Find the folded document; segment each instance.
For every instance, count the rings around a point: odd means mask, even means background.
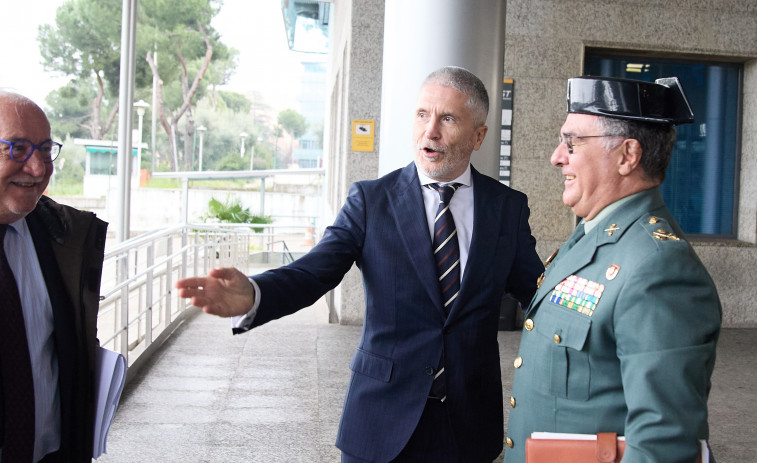
[[[93,458],[97,458],[106,452],[106,438],[115,414],[126,379],[127,363],[123,355],[98,346],[96,356],[95,395],[95,422],[94,435]]]

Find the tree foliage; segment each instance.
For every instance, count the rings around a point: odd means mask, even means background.
[[[70,0],[57,9],[55,25],[41,25],[38,30],[38,37],[43,65],[46,70],[56,71],[73,78],[78,84],[94,82],[96,93],[90,101],[91,109],[89,117],[79,123],[80,127],[87,129],[91,138],[100,139],[112,128],[118,108],[118,84],[120,76],[120,60],[121,2],[117,0]],[[110,107],[107,117],[101,115],[104,104]],[[107,105],[109,98],[113,104]]]
[[[175,155],[168,158],[172,160],[172,170],[177,170],[179,166],[173,164],[173,159],[183,159],[183,169],[188,170],[191,165],[191,156],[194,151],[195,122],[193,112],[193,104],[203,96],[208,82],[203,80],[212,62],[220,62],[225,71],[213,76],[217,79],[226,79],[232,66],[232,53],[220,40],[220,35],[211,27],[211,20],[219,11],[221,3],[213,0],[187,0],[180,2],[171,2],[163,0],[143,0],[143,40],[152,40],[160,58],[156,61],[153,51],[148,51],[144,56],[153,74],[157,79],[157,105],[154,109],[160,124],[169,137],[169,148]],[[174,141],[176,134],[180,132],[179,122],[184,118],[184,150],[180,153]]]
[[[178,2],[163,0],[139,0],[138,7],[135,77],[135,95],[149,99],[154,76],[157,83],[158,103],[153,112],[167,136],[169,147],[166,158],[170,160],[172,171],[179,168],[174,159],[188,168],[195,150],[194,104],[204,96],[208,88],[225,83],[235,68],[236,51],[227,49],[210,23],[222,5],[221,0],[185,0]],[[57,9],[55,25],[42,25],[37,32],[44,68],[72,77],[69,87],[51,96],[48,102],[53,111],[67,116],[67,132],[75,133],[74,125],[88,132],[89,138],[103,139],[112,128],[117,117],[121,51],[121,0],[69,0]],[[184,142],[182,150],[173,141],[182,138]],[[88,99],[88,105],[83,105],[83,98]]]
[[[278,118],[279,127],[290,134],[289,151],[288,156],[291,160],[293,151],[294,141],[302,136],[306,132],[308,125],[304,116],[292,109],[285,109],[279,113]]]
[[[292,136],[293,139],[299,139],[306,131],[308,125],[304,116],[292,109],[285,109],[279,113],[278,120],[279,125]]]

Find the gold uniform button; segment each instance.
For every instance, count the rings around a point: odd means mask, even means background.
[[[659,219],[656,217],[653,217],[649,218],[649,223],[651,224],[655,224],[659,222]]]
[[[553,339],[555,343],[559,344],[561,342],[561,338],[558,334],[554,334]]]
[[[525,320],[524,325],[526,329],[526,330],[530,331],[533,330],[534,326],[534,324],[533,320],[529,318]]]
[[[515,398],[511,396],[509,402],[511,406],[511,408],[515,408],[516,404],[516,402]]]
[[[506,444],[509,448],[513,448],[514,444],[512,439],[508,437],[506,439]]]
[[[522,356],[521,358],[520,356],[515,359],[513,364],[516,369],[521,367],[523,362]]]

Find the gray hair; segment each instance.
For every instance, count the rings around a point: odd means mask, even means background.
[[[479,78],[469,71],[463,68],[454,66],[447,66],[436,70],[427,76],[422,85],[435,84],[450,87],[466,95],[468,98],[466,105],[472,112],[474,121],[474,126],[477,128],[485,124],[489,108],[489,99],[487,91],[483,83]]]
[[[674,126],[670,124],[660,124],[605,117],[596,117],[596,127],[602,134],[619,136],[629,139],[634,139],[638,141],[642,150],[640,165],[646,176],[651,180],[664,181],[667,168],[671,158],[676,139],[676,131]],[[603,147],[608,150],[613,148],[613,143],[617,143],[613,139],[605,138],[602,142]]]

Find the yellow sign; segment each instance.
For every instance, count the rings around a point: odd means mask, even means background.
[[[373,120],[352,120],[352,151],[370,152],[374,151],[375,123]]]

